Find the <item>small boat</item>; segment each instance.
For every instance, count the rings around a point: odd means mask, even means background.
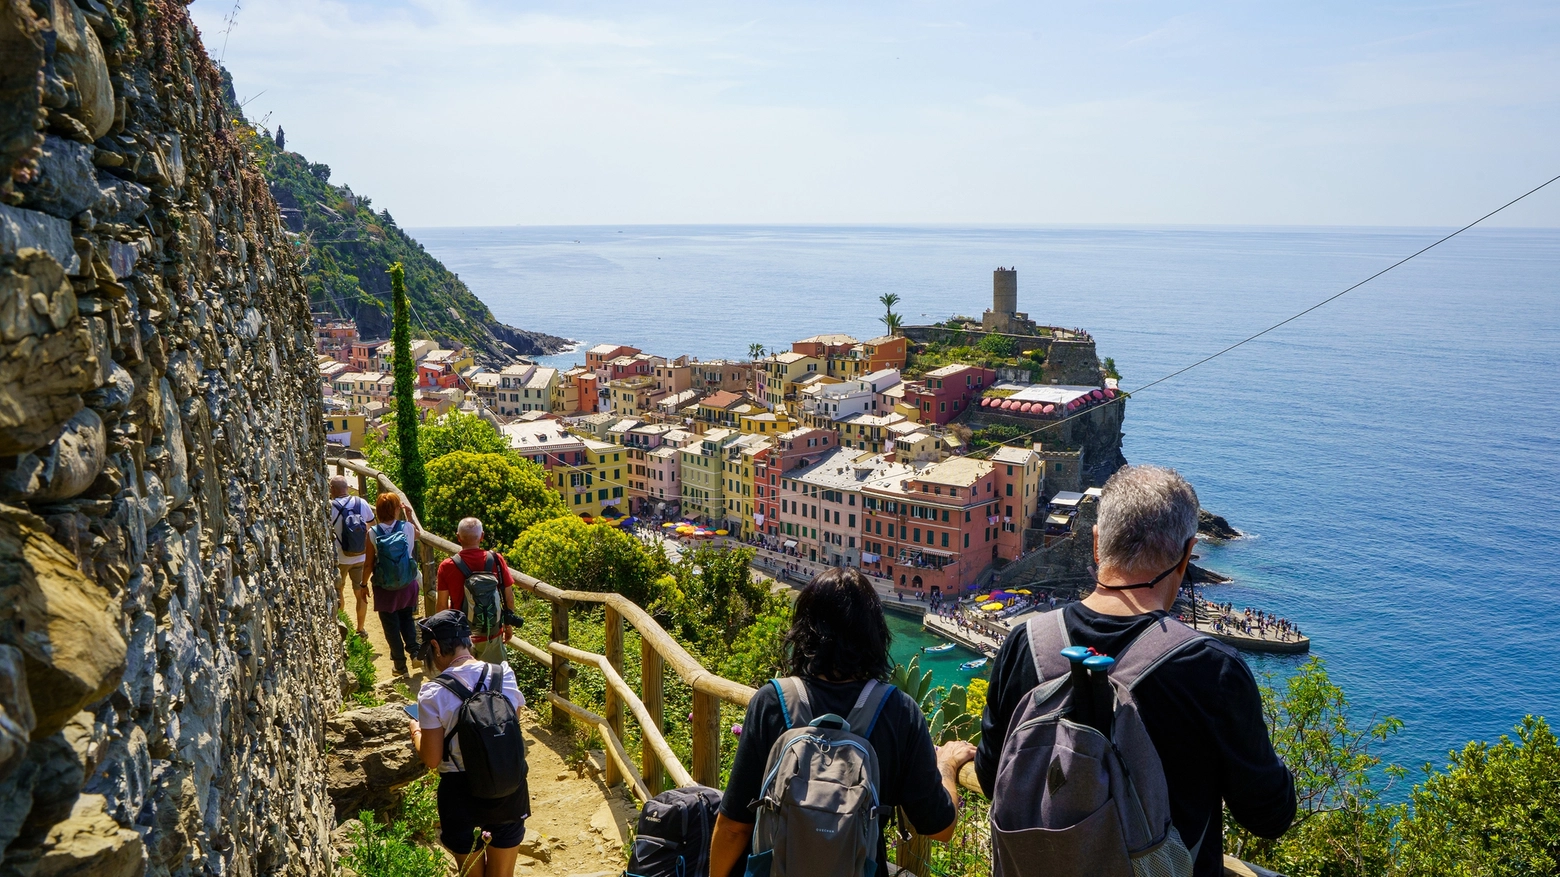
[[[949,642],[937,646],[925,647],[923,648],[923,652],[928,653],[939,653],[951,650],[955,647],[955,643]]]
[[[985,656],[977,659],[966,662],[960,665],[960,670],[976,670],[986,665],[989,660]]]

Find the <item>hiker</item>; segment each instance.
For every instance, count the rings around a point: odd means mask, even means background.
[[[829,863],[849,862],[851,869],[868,857],[878,864],[864,873],[885,872],[888,864],[883,809],[897,806],[917,832],[943,842],[953,835],[958,799],[958,771],[974,757],[975,747],[961,740],[934,747],[921,709],[909,696],[886,683],[893,665],[889,653],[890,636],[878,593],[858,568],[830,568],[813,579],[799,591],[783,649],[789,677],[762,686],[750,701],[711,844],[711,877],[732,875],[746,853],[771,857],[771,867],[786,874],[850,874]],[[844,720],[852,734],[864,739],[875,752],[878,812],[867,803],[846,815],[858,825],[871,814],[876,823],[862,850],[850,850],[860,836],[842,824],[831,838],[806,825],[785,789],[838,787],[837,781],[801,770],[786,780],[787,765],[794,770],[802,763],[785,757],[795,746],[772,748],[789,728],[805,728],[809,718],[822,729]],[[790,824],[798,834],[782,839],[772,836],[773,826]],[[806,849],[807,862],[785,862],[783,857]],[[858,750],[842,742],[833,746],[838,758]],[[780,801],[779,813],[758,802],[765,798]],[[871,795],[842,795],[844,800],[871,802]],[[774,789],[765,787],[778,773]],[[837,740],[840,731],[826,731]]]
[[[375,504],[376,523],[370,528],[363,569],[365,579],[371,586],[374,610],[378,615],[389,648],[395,676],[408,675],[407,657],[417,653],[419,646],[414,617],[422,577],[415,556],[418,532],[414,524],[402,518],[404,510],[396,493],[380,493]]]
[[[333,528],[338,570],[338,577],[336,585],[339,609],[345,610],[344,593],[346,584],[350,581],[356,600],[356,634],[366,637],[365,624],[368,603],[368,592],[364,583],[364,566],[368,527],[374,523],[374,511],[364,499],[350,494],[347,477],[340,475],[330,477],[330,521]]]
[[[436,610],[456,609],[466,614],[473,632],[474,653],[484,660],[494,663],[504,663],[506,659],[503,644],[510,636],[514,605],[512,576],[502,555],[479,547],[484,536],[482,522],[473,516],[459,520],[456,538],[462,549],[458,554],[442,561],[437,572],[438,600]]]
[[[440,841],[456,859],[458,873],[467,874],[466,859],[473,854],[484,857],[468,873],[485,877],[512,877],[530,806],[518,710],[526,704],[511,667],[480,661],[472,655],[471,629],[463,613],[446,609],[417,624],[423,636],[419,655],[429,673],[437,669],[438,676],[422,684],[418,695],[417,718],[409,723],[413,745],[428,769],[438,771],[437,809],[440,823]],[[489,834],[489,838],[478,838],[478,831]],[[497,795],[480,794],[497,790]]]
[[[1057,863],[1042,855],[1024,855],[1026,841],[1019,836],[1007,847],[1006,834],[1022,835],[1032,828],[1059,828],[1011,821],[1022,810],[1014,801],[1061,800],[1057,789],[1066,784],[1059,761],[1031,763],[1023,755],[1050,751],[1034,742],[1042,724],[1028,719],[1068,689],[1052,686],[1052,698],[1029,697],[1041,682],[1036,656],[1048,662],[1047,682],[1069,675],[1068,659],[1057,654],[1062,646],[1086,647],[1116,660],[1105,685],[1127,686],[1140,723],[1123,710],[1111,714],[1109,697],[1121,698],[1121,687],[1090,689],[1105,692],[1106,702],[1075,706],[1103,713],[1116,757],[1129,767],[1144,807],[1163,810],[1184,848],[1177,866],[1161,873],[1216,877],[1222,874],[1222,805],[1244,828],[1263,838],[1278,838],[1290,825],[1297,808],[1293,776],[1272,749],[1254,676],[1235,650],[1168,617],[1195,545],[1199,504],[1193,488],[1175,471],[1152,466],[1127,466],[1114,473],[1103,488],[1093,535],[1098,584],[1090,596],[1017,625],[994,659],[975,768],[983,790],[991,797],[995,876],[1101,873],[1086,862]],[[1096,791],[1086,767],[1071,766],[1074,798]],[[1133,739],[1118,733],[1129,727],[1145,733],[1152,746],[1133,746]],[[1157,759],[1162,775],[1141,767]],[[1077,732],[1063,726],[1056,739]]]

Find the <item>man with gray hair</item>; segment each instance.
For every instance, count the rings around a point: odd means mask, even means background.
[[[510,635],[514,608],[513,579],[502,554],[481,548],[484,531],[482,522],[473,516],[458,521],[456,535],[462,551],[440,563],[436,576],[438,593],[436,612],[451,609],[462,611],[472,624],[473,654],[491,663],[503,663],[506,658],[503,645]]]
[[[1198,877],[1222,875],[1222,808],[1226,803],[1237,822],[1260,837],[1277,838],[1287,830],[1295,814],[1296,800],[1292,774],[1272,750],[1256,681],[1236,650],[1208,637],[1195,637],[1142,677],[1132,692],[1142,722],[1162,764],[1173,825],[1194,857],[1192,873]],[[1199,505],[1194,489],[1174,470],[1144,465],[1121,468],[1104,485],[1092,538],[1097,569],[1095,590],[1079,603],[1071,603],[1015,627],[994,659],[975,768],[984,791],[991,796],[1002,750],[1021,702],[1041,683],[1027,626],[1055,624],[1058,612],[1069,642],[1118,659],[1141,633],[1156,625],[1180,625],[1170,614],[1196,543]]]

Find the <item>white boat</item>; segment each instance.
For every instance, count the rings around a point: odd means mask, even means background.
[[[960,665],[960,670],[976,670],[986,665],[989,660],[985,656],[977,659],[966,662]]]
[[[950,651],[955,647],[955,643],[949,642],[936,646],[922,648],[924,653],[938,653]]]

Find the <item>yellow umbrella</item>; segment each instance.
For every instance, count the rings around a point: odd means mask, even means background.
[[[991,602],[980,606],[982,610],[990,612],[999,610],[1003,608],[1002,604],[998,602]]]
[[[714,532],[718,536],[724,536],[728,535],[728,531],[724,529],[719,529]]]
[[[1027,589],[1019,589],[1012,592],[1012,593],[1021,594],[1026,596],[1031,595],[1031,591]]]
[[[667,522],[662,525],[663,528],[674,528],[678,526],[675,522]]]

